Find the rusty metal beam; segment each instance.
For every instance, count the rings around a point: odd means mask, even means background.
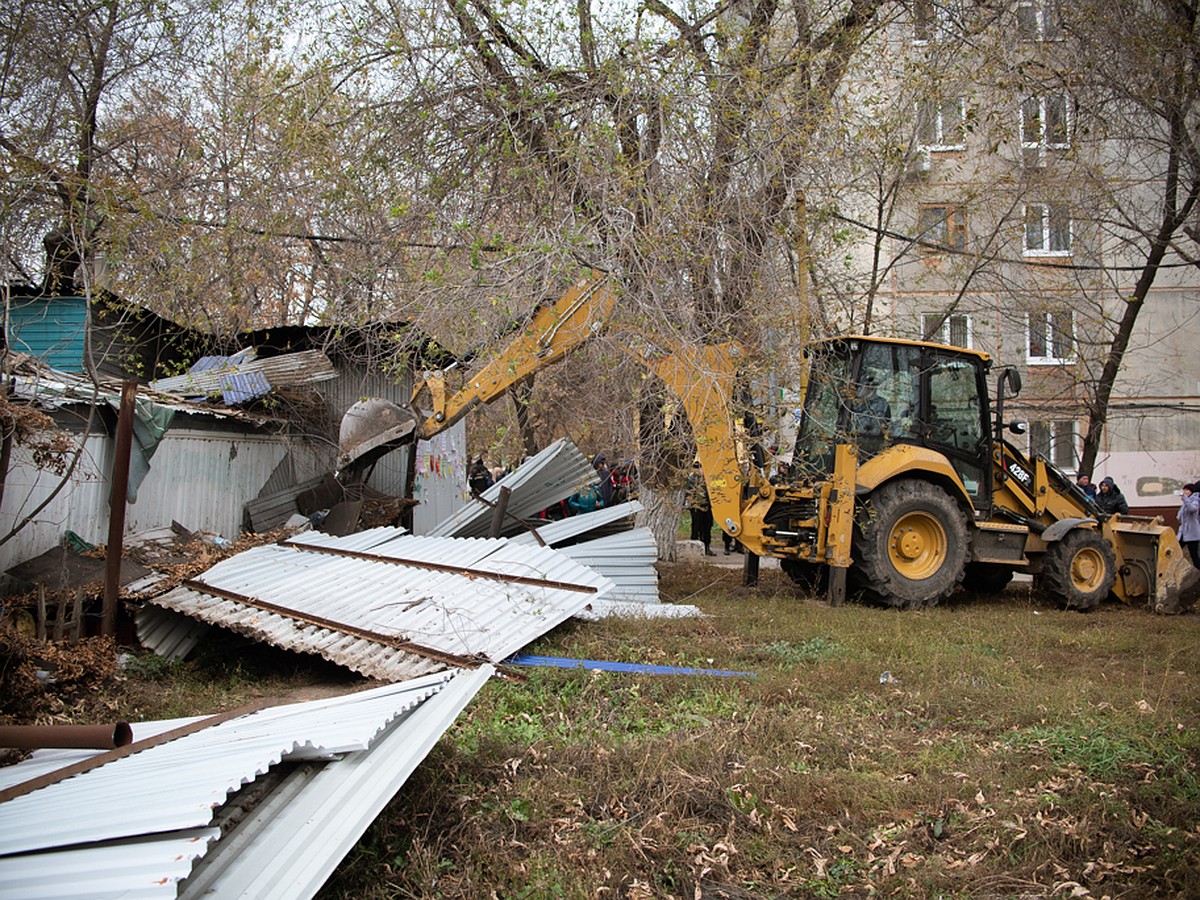
[[[312,625],[352,637],[369,641],[439,662],[465,668],[476,667],[485,660],[448,653],[414,643],[398,635],[390,635],[372,631],[315,615],[305,613],[254,597],[216,587],[197,580],[186,580],[181,583],[182,587],[270,612],[286,618]]]
[[[0,746],[19,749],[95,749],[110,750],[125,746],[132,742],[132,730],[127,722],[118,722],[113,724],[91,725],[0,725]]]

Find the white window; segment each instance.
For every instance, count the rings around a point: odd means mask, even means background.
[[[945,40],[954,35],[954,23],[961,18],[961,0],[914,0],[913,5],[914,31],[914,41],[918,43]]]
[[[1069,149],[1071,138],[1070,106],[1067,95],[1028,96],[1022,103],[1020,110],[1020,135],[1024,161],[1027,166],[1045,165],[1046,151]]]
[[[1073,473],[1077,466],[1077,444],[1074,420],[1036,420],[1030,422],[1029,439],[1030,456],[1041,456],[1063,471]]]
[[[922,333],[925,340],[948,344],[958,347],[971,348],[971,323],[969,315],[963,314],[927,313],[922,315]]]
[[[1035,41],[1054,40],[1061,38],[1061,27],[1058,0],[1018,0],[1017,11],[1018,33],[1022,39]]]
[[[961,97],[947,101],[927,100],[919,102],[917,109],[918,142],[924,149],[941,151],[946,150],[965,150],[965,101]]]
[[[963,251],[966,247],[966,215],[964,207],[957,205],[921,205],[919,209],[918,232],[919,238],[925,243],[922,249],[928,253],[936,253],[941,249]]]
[[[1073,238],[1071,217],[1067,208],[1061,205],[1043,204],[1027,204],[1024,209],[1023,251],[1026,256],[1071,256],[1073,249]]]
[[[1028,314],[1027,343],[1027,363],[1032,364],[1053,364],[1069,362],[1074,359],[1073,313],[1068,310],[1050,312],[1032,312]]]

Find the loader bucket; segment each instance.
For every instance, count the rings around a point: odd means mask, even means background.
[[[1200,571],[1193,564],[1188,553],[1184,551],[1169,528],[1166,533],[1169,539],[1160,540],[1156,589],[1153,607],[1155,612],[1163,614],[1176,614],[1188,611],[1200,596]]]
[[[367,398],[350,407],[342,419],[339,436],[339,454],[337,464],[339,470],[344,469],[354,463],[376,458],[391,450],[414,441],[418,420],[413,412],[393,402],[379,398]]]
[[[1174,614],[1187,611],[1200,597],[1200,570],[1196,569],[1171,528],[1163,524],[1161,519],[1123,515],[1111,517],[1102,524],[1102,532],[1115,551],[1119,575],[1113,589],[1118,598],[1127,603],[1145,603],[1149,609],[1162,614]]]

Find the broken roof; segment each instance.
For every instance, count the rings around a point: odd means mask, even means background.
[[[287,649],[315,653],[367,676],[395,681],[443,669],[503,659],[611,591],[614,583],[564,554],[548,548],[514,546],[502,539],[456,539],[413,536],[398,528],[379,528],[343,537],[310,532],[281,543],[254,548],[220,562],[201,576],[149,602]]]

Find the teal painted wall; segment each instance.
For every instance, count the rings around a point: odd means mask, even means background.
[[[38,358],[51,367],[76,374],[84,372],[83,360],[85,331],[87,319],[87,300],[81,297],[54,297],[30,300],[20,299],[12,301],[9,312],[8,345],[12,350],[29,354]]]

